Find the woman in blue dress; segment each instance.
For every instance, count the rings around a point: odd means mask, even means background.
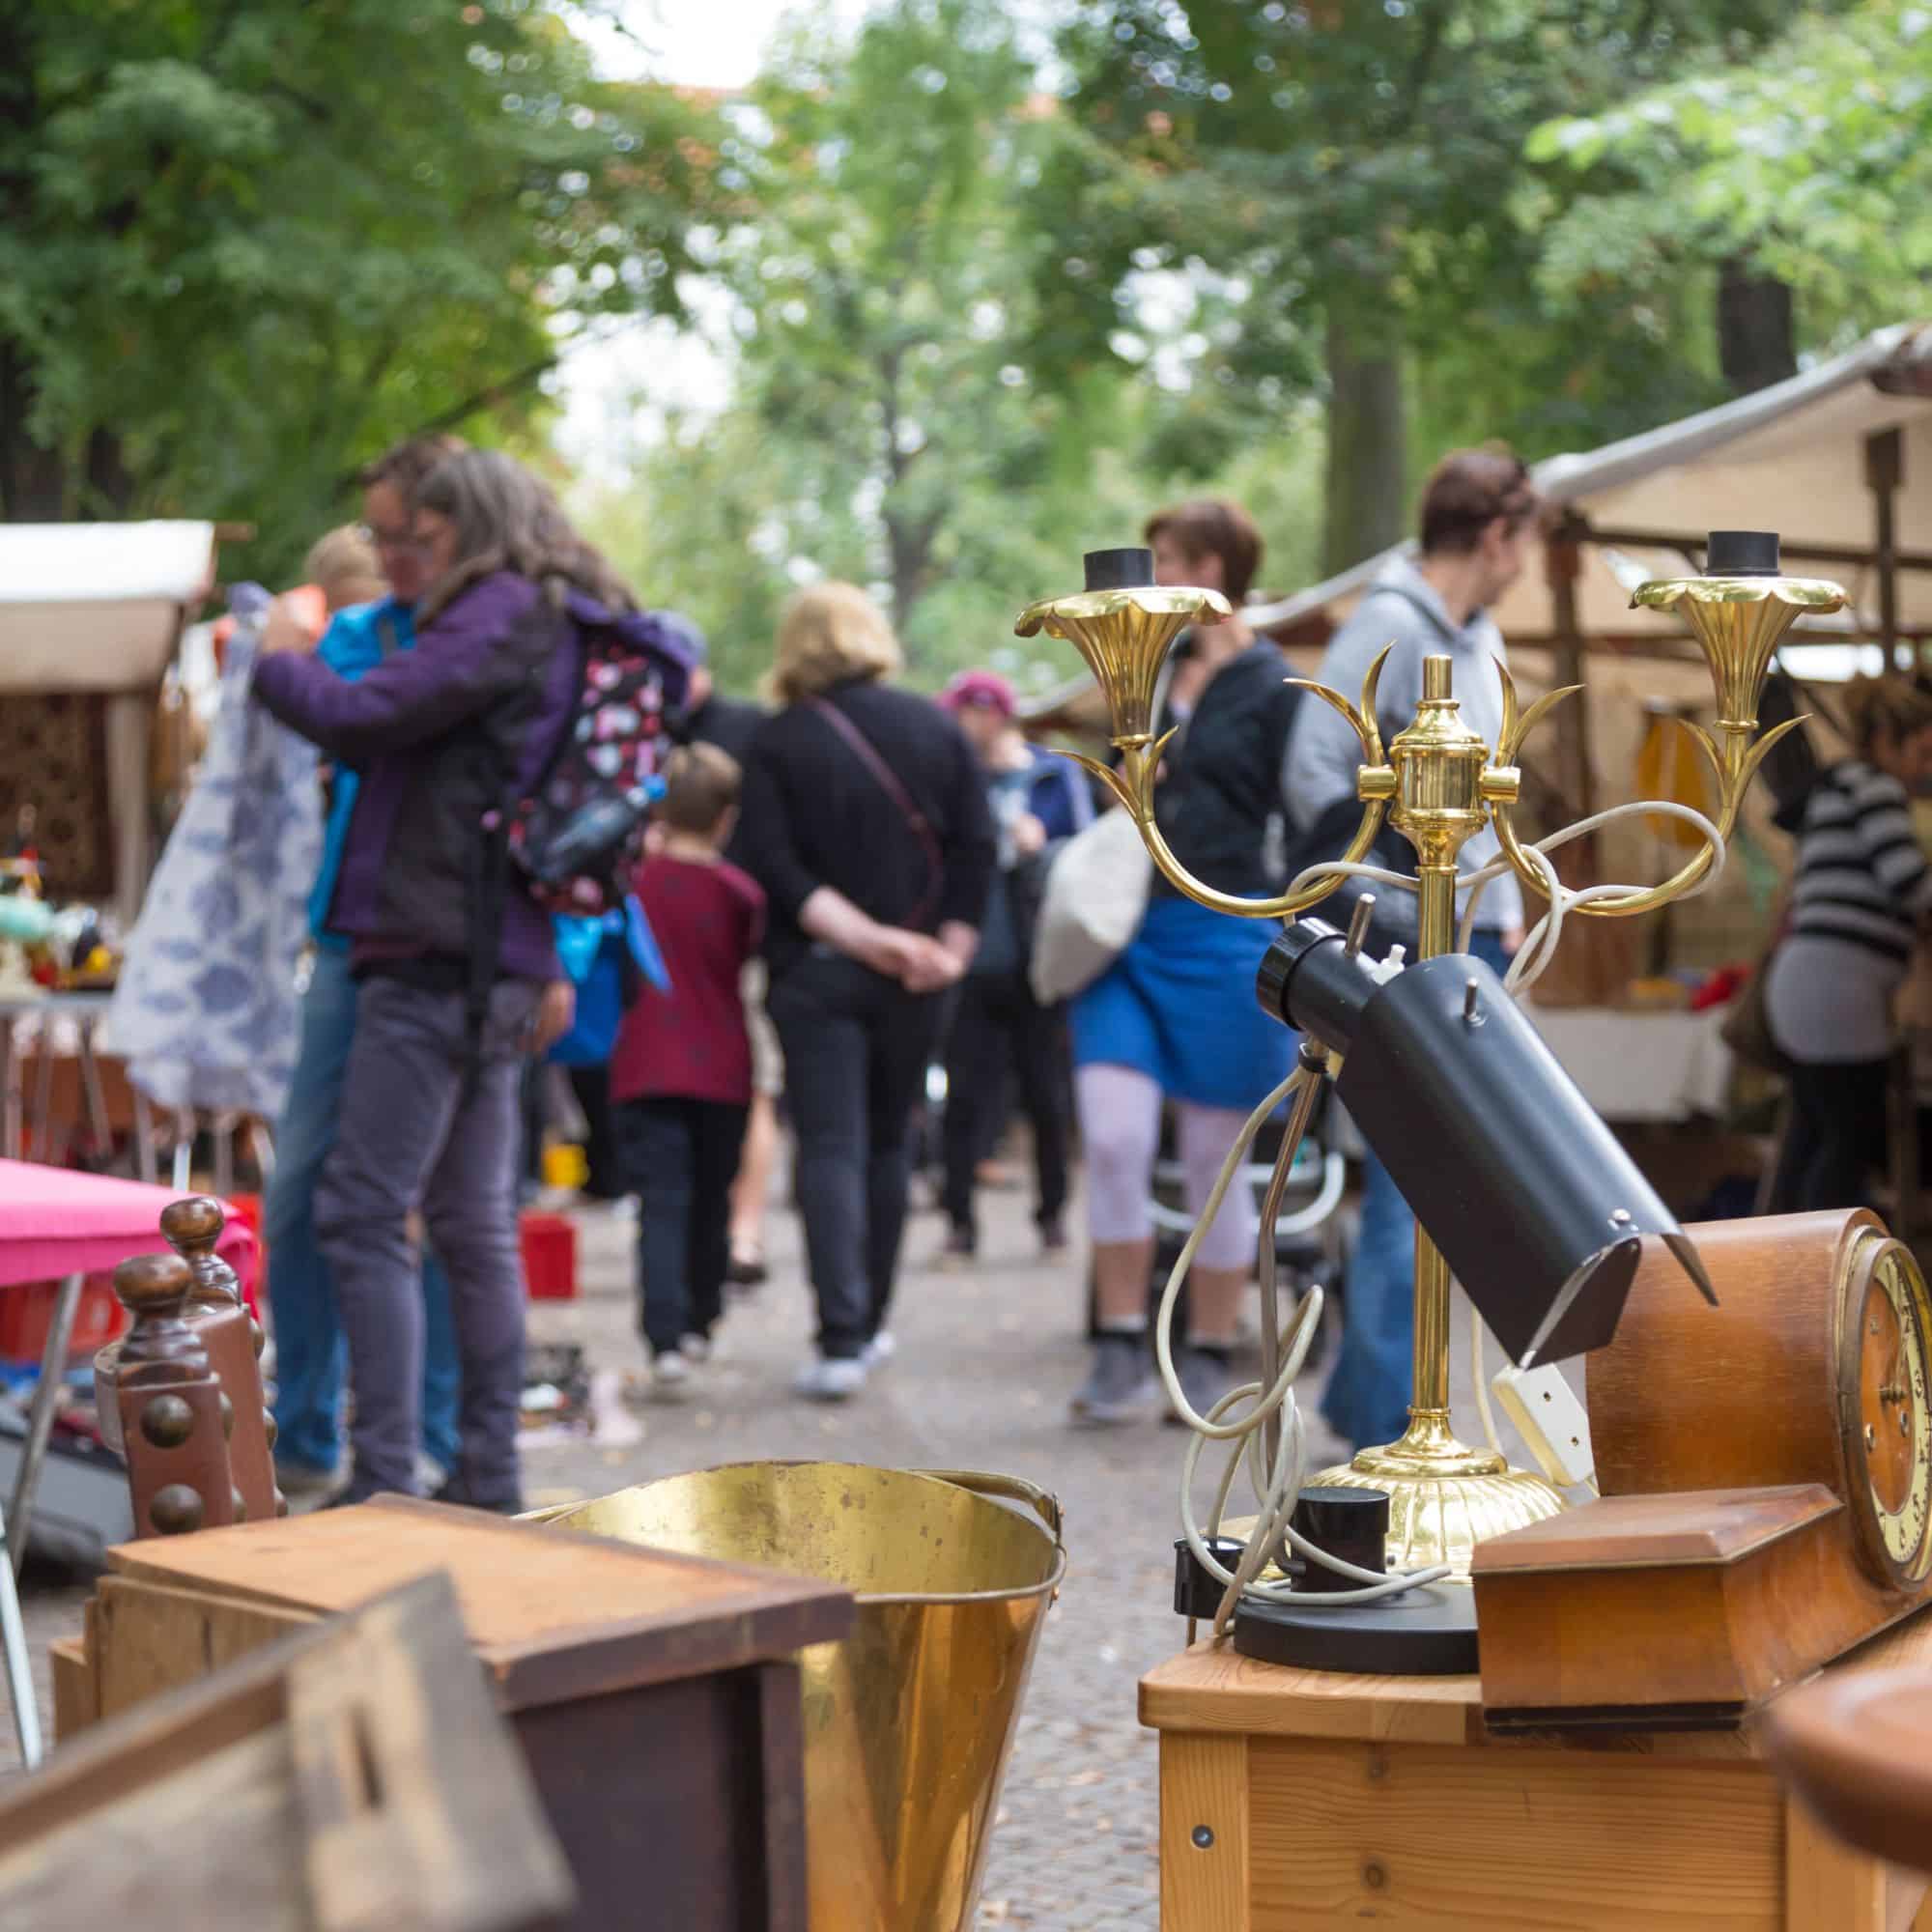
[[[1075,1421],[1090,1425],[1124,1422],[1153,1410],[1158,1389],[1145,1334],[1154,1242],[1150,1195],[1164,1103],[1173,1103],[1189,1211],[1199,1215],[1242,1121],[1291,1070],[1294,1037],[1261,1011],[1249,989],[1275,926],[1211,911],[1180,895],[1156,873],[1141,929],[1106,973],[1074,1000],[1071,1014],[1077,1110],[1086,1160],[1097,1327],[1089,1377],[1071,1402]],[[1193,876],[1222,893],[1263,897],[1282,885],[1286,816],[1282,781],[1290,725],[1300,694],[1287,683],[1291,667],[1238,613],[1261,559],[1262,542],[1251,521],[1234,504],[1209,499],[1161,511],[1146,527],[1159,582],[1219,589],[1236,610],[1230,622],[1195,629],[1186,641],[1191,698],[1168,751],[1155,795],[1157,823],[1176,859]],[[1202,1240],[1189,1280],[1190,1331],[1175,1351],[1177,1375],[1193,1407],[1204,1413],[1231,1385],[1229,1354],[1254,1261],[1258,1229],[1253,1201],[1235,1189]]]

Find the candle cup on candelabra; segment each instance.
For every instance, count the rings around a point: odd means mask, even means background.
[[[1382,659],[1372,667],[1358,706],[1320,684],[1293,680],[1350,723],[1365,753],[1356,783],[1364,813],[1342,860],[1358,862],[1371,848],[1384,814],[1416,849],[1419,960],[1455,950],[1457,854],[1471,836],[1492,825],[1512,869],[1528,892],[1547,899],[1553,885],[1545,860],[1524,845],[1513,821],[1520,783],[1516,757],[1526,735],[1570,691],[1553,692],[1523,711],[1503,669],[1503,729],[1494,749],[1461,719],[1446,656],[1424,659],[1423,695],[1412,721],[1382,749],[1375,692]],[[1390,1571],[1445,1564],[1464,1581],[1476,1543],[1559,1512],[1564,1498],[1548,1481],[1456,1439],[1448,1407],[1450,1271],[1426,1231],[1416,1235],[1414,1380],[1408,1427],[1398,1443],[1362,1449],[1348,1464],[1313,1477],[1316,1486],[1379,1489],[1390,1495],[1387,1562]],[[1161,747],[1153,738],[1153,697],[1164,654],[1187,623],[1227,614],[1227,603],[1210,590],[1155,587],[1147,551],[1090,553],[1085,592],[1029,606],[1015,627],[1022,637],[1042,631],[1075,643],[1099,682],[1109,706],[1120,769],[1082,759],[1131,813],[1156,866],[1179,891],[1202,904],[1237,916],[1292,920],[1321,902],[1341,880],[1332,872],[1272,898],[1242,900],[1196,882],[1164,844],[1153,812]],[[1845,594],[1836,584],[1779,576],[1776,536],[1758,532],[1713,532],[1705,576],[1640,585],[1632,606],[1679,611],[1690,622],[1712,670],[1718,702],[1717,734],[1691,727],[1719,782],[1719,839],[1728,839],[1750,779],[1773,745],[1801,719],[1756,738],[1758,698],[1778,639],[1799,615],[1840,610]],[[1571,905],[1570,916],[1619,917],[1655,909],[1695,889],[1710,871],[1716,848],[1708,841],[1669,881]],[[1279,1334],[1278,1311],[1263,1310],[1264,1342]]]

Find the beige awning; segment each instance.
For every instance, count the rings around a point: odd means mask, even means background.
[[[213,584],[217,533],[213,523],[182,521],[60,525],[0,525],[0,693],[152,692],[171,660],[185,617],[207,598]]]
[[[1541,567],[1532,566],[1492,611],[1511,645],[1550,641],[1560,634],[1548,567],[1553,548],[1577,543],[1577,628],[1585,643],[1680,639],[1685,630],[1670,613],[1629,610],[1629,589],[1646,580],[1701,569],[1701,538],[1713,527],[1778,530],[1792,573],[1834,577],[1853,596],[1852,610],[1804,629],[1816,639],[1875,637],[1881,621],[1875,495],[1866,477],[1871,438],[1897,429],[1903,471],[1892,497],[1894,523],[1905,550],[1896,578],[1899,631],[1932,630],[1932,554],[1910,548],[1915,536],[1932,528],[1932,325],[1910,324],[1880,329],[1851,351],[1773,387],[1591,452],[1553,456],[1534,469],[1538,489],[1566,511]],[[1277,603],[1249,608],[1249,621],[1279,636],[1319,639],[1341,621],[1369,582],[1405,544]]]

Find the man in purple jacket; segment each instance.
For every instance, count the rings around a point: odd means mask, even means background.
[[[548,916],[491,857],[485,816],[532,788],[570,716],[581,677],[582,629],[620,621],[629,599],[569,527],[547,490],[508,458],[471,450],[446,461],[418,492],[417,527],[433,586],[419,610],[416,648],[348,683],[314,657],[285,652],[263,659],[253,693],[274,715],[363,776],[328,923],[350,936],[361,998],[336,1140],[317,1193],[317,1229],[335,1272],[355,1390],[354,1474],[342,1501],[412,1488],[423,1318],[407,1221],[417,1208],[449,1276],[462,1372],[462,1463],[440,1498],[506,1512],[522,1508],[516,1446],[524,1348],[524,1298],[515,1208],[519,1063],[569,1023],[569,984],[560,977]]]

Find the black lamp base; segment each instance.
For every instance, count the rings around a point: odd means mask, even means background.
[[[1475,1674],[1479,1668],[1474,1591],[1468,1585],[1441,1584],[1414,1587],[1375,1603],[1325,1606],[1321,1596],[1312,1594],[1306,1605],[1245,1601],[1234,1616],[1232,1646],[1240,1655],[1277,1664],[1351,1673],[1397,1676]]]

